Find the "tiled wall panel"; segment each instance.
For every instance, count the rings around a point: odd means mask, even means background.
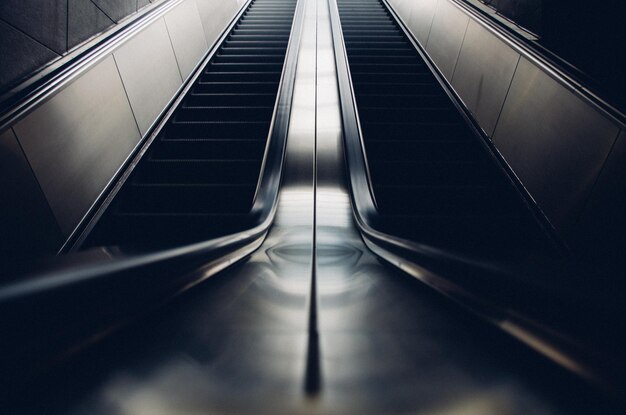
[[[207,50],[208,47],[203,28],[195,0],[187,0],[166,15],[165,20],[181,74],[184,80],[188,76]]]
[[[426,48],[432,59],[446,78],[450,80],[453,74],[469,20],[469,17],[448,1],[441,1],[436,10]]]
[[[165,23],[163,19],[159,19],[114,52],[114,56],[136,119],[143,136],[155,119],[180,86],[182,81]]]
[[[452,84],[455,89],[486,133],[491,136],[493,132],[519,60],[520,54],[498,39],[478,23],[474,21],[470,21],[452,80]]]
[[[43,105],[16,124],[14,129],[37,179],[66,237],[71,232],[139,141],[140,136],[113,58],[109,56]]]
[[[0,134],[0,164],[2,171],[0,178],[0,213],[0,236],[0,258],[11,257],[25,253],[32,255],[47,252],[54,252],[62,241],[62,236],[55,219],[12,130],[8,129]]]

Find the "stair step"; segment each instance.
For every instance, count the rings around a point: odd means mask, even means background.
[[[164,136],[170,139],[178,138],[185,139],[196,138],[241,139],[248,139],[253,140],[266,139],[269,131],[270,122],[269,121],[245,122],[219,122],[187,121],[173,121],[166,126]]]
[[[263,154],[265,146],[265,140],[225,139],[190,139],[186,140],[162,140],[150,155],[150,160],[194,159],[192,158],[213,159],[240,160],[245,160],[256,159]]]
[[[230,160],[208,159],[195,159],[149,160],[137,171],[132,180],[132,184],[172,184],[181,185],[192,184],[229,185],[240,184],[255,185],[257,181],[261,160]]]
[[[124,213],[236,213],[242,214],[250,211],[256,187],[254,185],[238,186],[232,184],[219,186],[215,185],[169,185],[160,184],[156,185],[133,185],[121,200],[117,208],[117,212]]]
[[[258,94],[236,93],[206,93],[202,94],[198,93],[191,93],[186,97],[183,105],[188,106],[243,106],[247,105],[252,106],[273,106],[276,99],[276,95],[271,93]]]
[[[177,121],[193,121],[197,120],[208,121],[262,121],[272,117],[273,107],[237,107],[191,106],[185,105],[177,111],[175,117]]]

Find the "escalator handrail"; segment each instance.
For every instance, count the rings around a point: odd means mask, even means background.
[[[96,43],[92,44],[89,41],[84,45],[62,57],[58,62],[36,72],[21,84],[2,95],[0,103],[0,131],[14,124],[80,76],[87,70],[109,54],[121,44],[164,15],[185,0],[169,0],[150,6],[115,26],[100,39],[96,38]]]
[[[254,226],[244,231],[210,240],[153,253],[123,257],[102,263],[82,265],[13,279],[0,285],[0,326],[10,319],[13,324],[18,324],[21,312],[37,315],[46,316],[46,310],[55,313],[60,305],[67,308],[74,301],[85,301],[85,296],[91,296],[101,304],[102,300],[100,293],[103,288],[108,293],[132,299],[142,306],[138,310],[132,305],[121,304],[126,311],[120,320],[132,319],[133,315],[155,306],[199,283],[248,255],[260,246],[272,223],[276,212],[291,108],[293,87],[295,80],[298,52],[304,18],[304,2],[300,0],[296,6],[273,116],[260,185],[253,208]],[[116,298],[106,298],[112,303],[120,303]],[[115,323],[109,319],[103,323],[109,325]],[[114,315],[120,314],[120,310],[113,310]],[[95,326],[94,330],[104,329]]]
[[[342,29],[336,0],[328,0],[329,4],[343,124],[344,146],[354,218],[367,246],[384,259],[415,277],[483,319],[503,330],[555,362],[605,390],[615,391],[618,380],[603,370],[607,356],[599,356],[583,342],[538,321],[505,308],[478,292],[452,279],[452,275],[480,275],[484,281],[504,281],[517,283],[527,292],[539,292],[543,295],[553,295],[548,286],[541,286],[541,278],[534,278],[532,287],[524,286],[527,276],[536,269],[520,268],[520,263],[497,263],[401,238],[377,229],[382,221],[373,201],[371,184],[366,167],[365,149]],[[580,271],[574,274],[569,264],[557,264],[546,262],[543,276],[555,272],[569,276],[580,275]],[[570,291],[571,285],[562,287],[562,294],[570,302],[579,305],[589,302],[584,293]],[[431,69],[436,72],[429,61],[424,59]],[[588,278],[583,278],[582,283],[588,283]]]
[[[0,285],[0,304],[9,299],[15,298],[16,294],[34,293],[34,289],[40,290],[46,287],[55,287],[76,281],[106,276],[112,274],[134,270],[157,263],[163,263],[175,259],[179,260],[184,257],[204,256],[231,246],[237,248],[244,244],[253,242],[268,231],[276,212],[287,136],[297,61],[297,52],[300,42],[303,17],[302,1],[299,1],[294,16],[293,24],[287,48],[283,70],[279,84],[277,98],[270,128],[267,149],[256,197],[251,213],[255,224],[246,230],[214,239],[152,253],[122,258],[107,264],[79,266],[77,270],[62,270],[49,273],[42,271],[30,277],[21,278],[13,283]],[[199,65],[200,70],[205,65]],[[76,278],[69,277],[76,274]]]
[[[623,128],[626,126],[626,114],[619,108],[602,98],[598,92],[602,92],[601,88],[597,92],[593,80],[586,74],[556,54],[538,43],[523,38],[503,24],[486,14],[477,7],[464,0],[450,0],[469,14],[492,33],[544,70],[560,79],[569,89],[579,96],[584,98],[600,111]],[[389,8],[389,2],[385,0]]]
[[[188,77],[170,100],[149,129],[127,159],[113,176],[92,205],[58,251],[59,254],[65,254],[77,251],[82,245],[115,198],[143,157],[169,121],[202,74],[203,70],[220,48],[240,19],[245,13],[253,0],[247,0],[224,29],[221,34],[196,65]]]

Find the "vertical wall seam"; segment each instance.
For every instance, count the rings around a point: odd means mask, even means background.
[[[208,50],[212,45],[209,45],[209,40],[207,39],[206,32],[204,29],[204,27],[198,6],[196,0],[188,0],[193,2],[194,8],[195,11],[201,24],[203,37],[205,40],[205,44]]]
[[[132,115],[135,122],[140,139],[144,137],[139,126],[138,122],[137,117],[134,110],[129,98],[126,85],[125,86],[124,80],[122,76],[117,62],[114,53],[111,53],[111,57],[113,58],[116,69],[120,80],[122,84],[127,101]]]
[[[609,150],[604,160],[600,169],[597,174],[584,199],[584,201],[581,205],[580,209],[575,218],[573,218],[572,223],[577,223],[582,220],[587,209],[592,200],[594,195],[598,192],[597,186],[600,179],[607,165],[610,158],[613,153],[621,134],[623,130],[618,127],[617,133]]]
[[[12,132],[15,139],[25,161],[26,161],[29,170],[36,183],[36,184],[44,199],[46,203],[48,210],[55,221],[55,226],[61,236],[66,237],[66,236],[61,227],[57,216],[51,206],[47,196],[42,187],[39,179],[33,168],[25,150],[22,145],[19,136],[12,125],[8,130]]]
[[[461,52],[462,51],[466,36],[469,26],[470,20],[468,15],[468,19],[461,44],[455,60],[452,72],[450,76],[450,84],[452,84],[452,80],[456,71],[458,64],[459,59]]]
[[[183,77],[181,66],[178,55],[177,56],[176,50],[173,44],[173,43],[167,22],[164,15],[162,18],[166,29],[166,31],[168,38],[177,66],[178,72],[182,83],[185,79],[185,77]]]
[[[493,127],[492,131],[487,134],[491,139],[491,141],[495,143],[494,136],[500,121],[501,116],[504,108],[507,102],[512,84],[516,75],[522,56],[519,54],[517,62],[510,81],[504,98],[497,117]]]
[[[430,39],[430,35],[432,31],[433,23],[434,25],[434,20],[439,10],[439,7],[442,0],[435,0],[436,2],[429,26],[428,31],[424,45],[425,51],[428,46],[428,43]]]

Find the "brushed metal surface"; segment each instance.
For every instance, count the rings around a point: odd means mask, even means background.
[[[427,43],[426,48],[431,57],[439,69],[449,81],[453,74],[469,21],[469,17],[458,8],[446,0],[441,0],[436,10]]]
[[[196,4],[196,0],[186,0],[177,6],[164,17],[165,21],[182,78],[186,79],[208,49],[202,24]]]
[[[113,58],[109,56],[47,102],[16,124],[14,130],[64,234],[69,235],[138,142],[140,137]]]
[[[494,133],[495,144],[525,186],[557,229],[564,230],[574,221],[586,199],[618,134],[618,127],[547,74],[524,58],[522,58],[515,73],[511,87]]]
[[[62,243],[61,233],[55,219],[22,151],[12,130],[8,129],[0,134],[0,269],[4,260],[14,260],[15,256],[32,257],[47,253],[55,253]]]
[[[398,14],[406,21],[407,18],[410,17],[411,8],[412,0],[396,0],[393,5],[396,12]]]
[[[410,12],[410,19],[404,18],[409,28],[421,44],[423,47],[427,44],[432,25],[433,19],[440,0],[418,0],[412,2],[412,6]]]
[[[486,133],[490,136],[492,135],[503,105],[520,56],[517,52],[501,41],[479,24],[472,20],[469,24],[451,83],[454,88]]]
[[[157,20],[120,47],[113,54],[141,134],[145,134],[167,103],[173,96],[182,83],[182,79],[163,18]]]
[[[236,0],[196,0],[198,9],[204,30],[207,43],[211,45],[217,40],[220,34],[237,12],[241,6]]]

